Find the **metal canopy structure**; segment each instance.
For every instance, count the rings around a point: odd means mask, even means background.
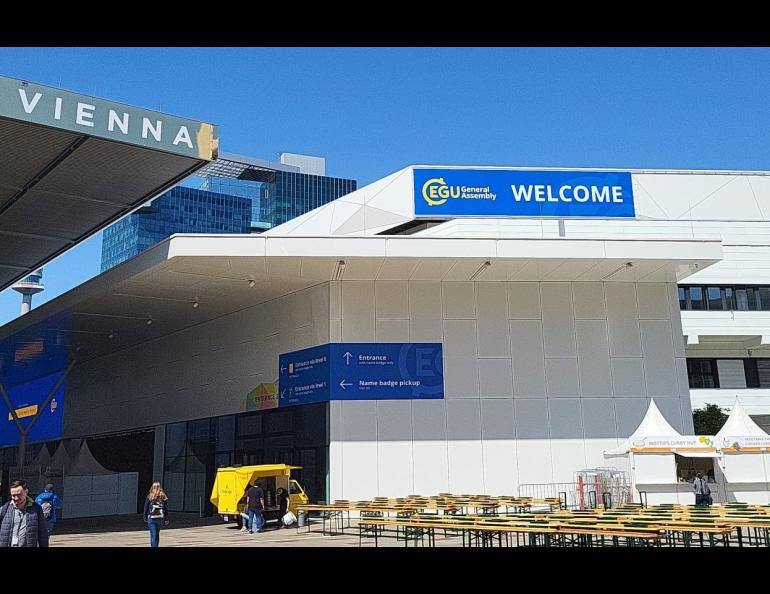
[[[0,291],[175,184],[216,157],[218,146],[217,129],[212,125],[6,77],[0,77]]]
[[[674,282],[721,259],[721,246],[719,241],[637,241],[535,240],[437,239],[413,237],[326,238],[200,235],[176,235],[0,328],[0,380],[12,386],[66,365],[73,357],[82,362],[136,346],[331,280],[377,280],[512,281],[521,280],[655,282]],[[669,258],[659,256],[663,253],[678,254]]]

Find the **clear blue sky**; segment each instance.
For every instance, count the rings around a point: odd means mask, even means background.
[[[770,124],[770,49],[691,48],[203,48],[0,48],[0,74],[213,123],[219,126],[221,150],[272,160],[282,151],[326,156],[328,175],[356,178],[361,186],[410,164],[719,169],[770,169],[767,137]],[[101,240],[100,234],[45,267],[45,291],[34,301],[37,306],[99,273]],[[21,296],[8,290],[0,294],[0,325],[17,316]]]

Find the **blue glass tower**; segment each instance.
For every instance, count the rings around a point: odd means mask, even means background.
[[[323,176],[325,164],[322,158],[290,155],[306,165],[310,171],[303,172],[301,166],[270,162],[220,153],[220,158],[198,171],[197,187],[177,186],[160,196],[144,207],[106,229],[103,236],[101,270],[106,270],[136,255],[176,233],[210,233],[233,234],[261,233],[357,189],[356,180]]]
[[[106,270],[131,258],[175,233],[249,233],[252,203],[249,198],[179,186],[173,188],[151,202],[150,206],[142,208],[106,229],[103,236],[101,270]]]

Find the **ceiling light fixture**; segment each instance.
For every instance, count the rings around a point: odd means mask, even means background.
[[[253,280],[249,280],[249,287],[252,288],[254,287],[256,283],[255,280],[251,279]]]
[[[345,261],[340,259],[337,263],[333,278],[333,280],[341,280],[344,274],[345,266]]]
[[[195,309],[197,309],[200,305],[196,298],[196,300],[193,302],[192,307]]]
[[[491,266],[491,261],[484,261],[473,273],[468,280],[472,281],[477,278]]]
[[[627,270],[633,267],[633,263],[629,261],[624,263],[604,276],[601,280],[608,280],[612,277],[618,273],[622,271]]]

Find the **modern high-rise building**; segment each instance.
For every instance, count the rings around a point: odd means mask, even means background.
[[[136,255],[176,233],[238,234],[259,233],[283,223],[357,189],[357,180],[325,176],[325,158],[287,153],[279,153],[280,162],[273,162],[221,152],[220,158],[198,172],[199,178],[191,178],[185,186],[178,186],[160,196],[144,207],[105,230],[103,238],[101,270],[106,270]]]
[[[102,248],[102,271],[109,269],[133,257],[175,233],[249,233],[252,203],[248,198],[187,187],[179,186],[166,192],[147,205],[104,230]]]

